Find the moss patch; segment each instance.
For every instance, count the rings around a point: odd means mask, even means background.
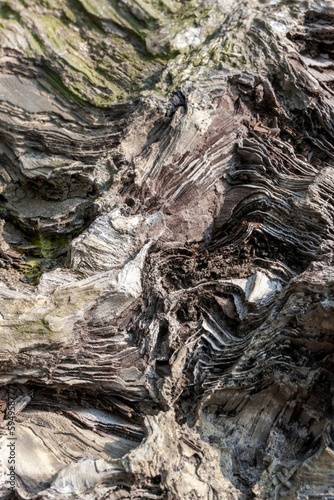
[[[52,331],[49,325],[48,321],[43,318],[35,321],[27,321],[21,325],[16,325],[12,327],[15,332],[22,336],[27,336],[29,337],[37,335],[46,337],[45,336],[49,337],[52,335]]]

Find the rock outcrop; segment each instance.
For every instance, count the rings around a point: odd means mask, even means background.
[[[332,2],[267,0],[225,1],[131,0],[32,0],[7,0],[0,4],[0,447],[0,498],[49,499],[294,499],[334,499],[334,197],[334,10]],[[15,477],[15,493],[10,485],[11,470]]]

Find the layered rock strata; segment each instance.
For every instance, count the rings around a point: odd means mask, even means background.
[[[15,409],[15,498],[34,499],[207,499],[334,499],[334,343],[333,198],[334,120],[334,6],[328,1],[301,2],[272,0],[163,2],[72,0],[29,2],[10,0],[0,4],[0,385],[0,498],[10,499],[8,450],[10,410]]]

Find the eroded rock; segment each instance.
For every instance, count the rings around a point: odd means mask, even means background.
[[[0,346],[1,498],[12,498],[8,483],[8,436],[9,408],[15,407],[16,467],[16,496],[28,499],[101,498],[204,499],[333,498],[333,349],[333,240],[333,9],[329,2],[248,1],[244,2],[149,2],[50,1],[26,5],[17,0],[0,5],[0,216]]]

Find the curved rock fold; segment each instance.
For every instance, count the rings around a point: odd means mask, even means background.
[[[253,0],[230,2],[212,0],[183,2],[70,0],[34,2],[7,0],[0,5],[0,421],[0,498],[10,499],[8,451],[10,408],[15,408],[15,496],[27,499],[203,499],[334,498],[333,459],[334,323],[333,224],[334,12],[330,2]]]

